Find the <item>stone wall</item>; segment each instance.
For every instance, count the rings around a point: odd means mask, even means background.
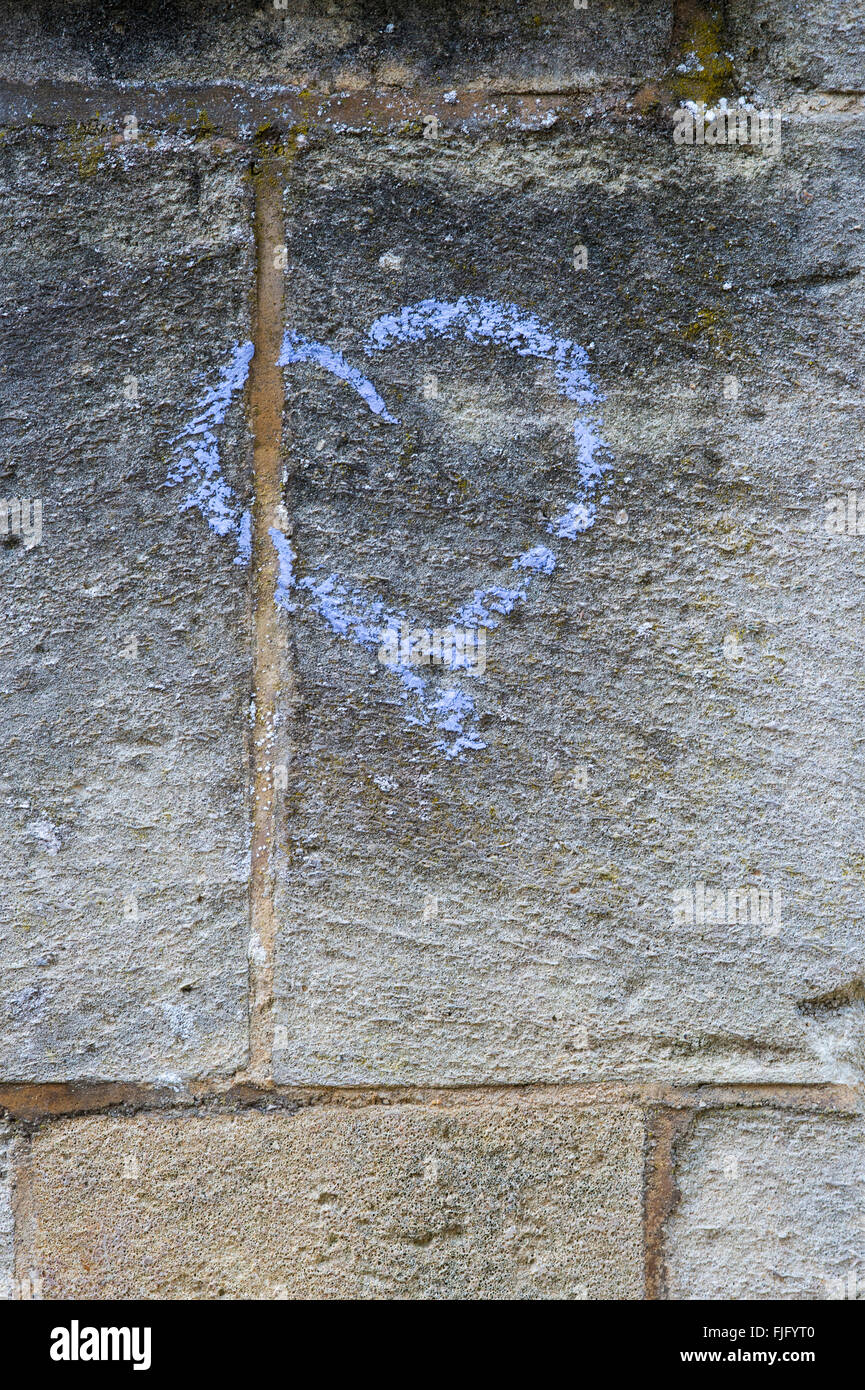
[[[0,1263],[8,1298],[862,1298],[865,1281],[863,809],[863,260],[865,5],[618,0],[469,3],[58,3],[0,4],[0,316],[3,797]]]

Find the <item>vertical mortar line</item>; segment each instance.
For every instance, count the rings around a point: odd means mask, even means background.
[[[284,401],[282,370],[278,365],[283,333],[284,272],[277,251],[285,244],[281,181],[276,157],[263,150],[254,170],[256,278],[254,350],[250,371],[249,404],[253,440],[252,585],[254,648],[252,682],[254,717],[252,750],[251,922],[252,940],[249,965],[249,1076],[266,1083],[271,1078],[273,1041],[272,1023],[275,927],[274,902],[274,763],[278,758],[276,721],[280,681],[280,648],[277,612],[274,596],[279,564],[268,530],[280,525],[282,428]]]
[[[41,1276],[42,1271],[36,1268],[34,1249],[35,1227],[35,1216],[32,1205],[31,1180],[31,1157],[32,1149],[30,1133],[25,1131],[14,1136],[9,1145],[8,1155],[13,1235],[13,1272],[15,1287],[11,1292],[12,1299],[22,1298],[24,1290],[31,1291],[33,1278]],[[32,1291],[26,1295],[32,1297]]]
[[[735,76],[731,61],[727,54],[728,17],[726,0],[672,0],[672,19],[668,59],[670,66],[668,73],[674,93],[680,97],[702,100],[710,105],[731,88]],[[694,54],[701,64],[698,68],[682,75],[678,74],[678,63]]]
[[[668,1105],[649,1106],[646,1112],[646,1143],[644,1173],[644,1263],[645,1273],[644,1296],[649,1302],[666,1298],[667,1280],[665,1241],[666,1224],[677,1203],[679,1195],[675,1174],[676,1146],[694,1122],[696,1111],[691,1107],[674,1108]]]
[[[671,9],[671,51],[679,54],[685,41],[701,29],[713,26],[719,26],[726,30],[727,18],[727,9],[726,0],[672,0]]]

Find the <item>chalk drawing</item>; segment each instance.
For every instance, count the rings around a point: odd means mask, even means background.
[[[516,305],[475,297],[462,297],[454,301],[424,300],[375,319],[362,346],[370,359],[394,346],[420,344],[433,336],[489,345],[549,363],[559,393],[581,408],[573,424],[576,476],[575,494],[561,513],[546,524],[546,532],[557,539],[575,540],[593,525],[598,511],[593,494],[612,468],[609,447],[602,435],[598,405],[601,399],[590,377],[588,353],[580,344],[558,335]],[[319,616],[335,636],[369,652],[376,670],[398,680],[407,722],[431,728],[436,750],[447,758],[463,761],[469,752],[487,747],[479,735],[476,702],[461,685],[439,683],[398,662],[384,667],[374,659],[379,646],[404,624],[421,625],[404,612],[388,608],[384,600],[344,581],[338,573],[297,575],[297,555],[288,537],[275,527],[268,532],[280,560],[274,600],[278,608],[293,614],[301,602]],[[191,486],[180,507],[199,509],[216,534],[234,536],[238,551],[236,563],[248,563],[251,549],[250,516],[240,508],[222,475],[216,431],[224,420],[232,399],[246,382],[253,350],[251,343],[237,345],[216,386],[204,392],[193,417],[173,442],[176,461],[166,479],[170,486]],[[476,590],[448,622],[468,628],[494,628],[528,598],[529,583],[552,576],[558,557],[546,543],[538,543],[511,562],[518,578],[513,588],[494,583]],[[312,364],[348,386],[385,424],[399,424],[371,379],[333,347],[286,329],[279,359],[281,367]],[[478,679],[478,672],[466,668],[454,651],[450,664],[454,678]]]

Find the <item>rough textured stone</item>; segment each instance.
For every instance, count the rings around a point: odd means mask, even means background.
[[[43,500],[42,543],[29,547],[12,536],[0,550],[5,620],[0,645],[0,717],[3,741],[0,1068],[4,1079],[143,1078],[231,1069],[246,1055],[247,844],[244,747],[249,683],[243,572],[197,513],[178,510],[184,494],[164,485],[173,457],[171,443],[223,366],[234,340],[245,337],[251,260],[249,206],[243,160],[178,141],[112,143],[77,130],[56,139],[8,137],[0,143],[2,190],[2,464],[0,496]],[[224,427],[225,472],[242,496],[248,489],[248,462],[241,410]]]
[[[832,94],[861,91],[865,85],[865,4],[858,0],[840,6],[816,0],[730,0],[727,6],[728,42],[740,87],[760,93],[765,99],[805,91],[816,91]]]
[[[98,23],[89,0],[53,5],[46,2],[32,5],[5,3],[0,10],[0,61],[8,78],[31,82],[44,78],[78,81],[280,82],[317,91],[371,84],[383,87],[484,85],[503,91],[591,88],[610,83],[630,86],[664,67],[671,26],[669,6],[662,0],[591,0],[585,12],[559,0],[539,0],[528,9],[517,1],[456,7],[442,0],[393,7],[356,0],[287,0],[282,7],[253,0],[220,7],[194,0],[168,5],[123,5]]]
[[[865,1297],[865,1131],[860,1117],[791,1114],[774,1111],[748,1113],[723,1111],[700,1115],[689,1138],[679,1146],[675,1173],[681,1199],[667,1227],[668,1295],[676,1299],[831,1299]]]
[[[781,145],[764,151],[676,147],[666,134],[371,144],[349,139],[303,153],[286,194],[290,327],[340,350],[373,381],[398,425],[372,413],[348,386],[308,362],[287,367],[286,500],[301,577],[318,584],[330,574],[420,626],[444,626],[478,589],[515,583],[513,559],[541,540],[554,546],[559,564],[488,637],[486,674],[461,685],[475,700],[483,749],[448,759],[440,730],[409,722],[404,689],[368,649],[343,639],[307,589],[283,621],[301,701],[290,710],[296,744],[280,841],[276,1072],[284,1081],[517,1081],[591,1078],[854,1080],[861,1072],[861,789],[862,678],[851,623],[862,593],[861,541],[825,533],[826,499],[859,485],[862,343],[861,129],[852,123],[831,130],[786,130]],[[447,302],[468,294],[511,303],[590,349],[615,469],[595,527],[574,541],[553,541],[545,527],[574,492],[573,407],[542,362],[455,336],[367,354],[363,338],[374,318],[433,296]],[[702,882],[714,888],[775,890],[779,921],[679,922],[674,894]],[[574,243],[587,245],[588,268],[573,269]]]
[[[828,7],[815,0],[620,0],[383,4],[380,0],[0,2],[0,500],[38,497],[45,507],[40,545],[1,545],[0,725],[6,753],[0,788],[0,1082],[18,1120],[125,1105],[140,1115],[50,1123],[18,1145],[18,1286],[0,1145],[0,1288],[24,1297],[44,1272],[49,1297],[641,1297],[645,1201],[648,1289],[661,1283],[667,1142],[689,1111],[654,1111],[645,1161],[638,1109],[575,1109],[571,1081],[709,1082],[775,1083],[862,1082],[865,1066],[860,627],[865,511],[862,453],[865,0]],[[699,1116],[676,1152],[682,1199],[667,1225],[671,1297],[862,1296],[861,1119],[724,1110]],[[277,336],[270,273],[254,277],[251,240],[254,169],[260,245],[286,273],[285,458],[275,458],[279,391],[254,361],[259,516],[274,511],[283,462],[281,611],[271,611],[265,537],[251,575],[165,483],[175,438],[257,318],[259,346]],[[457,334],[378,351],[364,335],[376,317],[429,298],[503,303],[589,350],[614,467],[594,527],[570,542],[547,529],[575,494],[574,414],[549,362]],[[516,586],[515,560],[542,541],[558,560],[490,630],[484,673],[441,681],[474,701],[468,748],[375,657],[382,611],[436,629],[489,585]],[[672,143],[673,102],[721,96],[784,109],[780,145],[682,147]],[[251,454],[239,392],[219,436],[223,471],[243,508],[252,500]],[[268,1095],[271,1023],[275,1079],[310,1087],[301,1112],[227,1112]],[[378,1098],[327,1097],[326,1086],[428,1085]],[[435,1089],[494,1081],[551,1083],[536,1094]],[[196,1089],[204,1111],[167,1112],[184,1079],[219,1078]],[[270,207],[276,167],[285,178],[285,249]],[[256,877],[248,881],[249,773],[255,781]],[[268,758],[278,812],[271,860]],[[726,894],[724,914],[704,913],[705,892]],[[830,534],[825,521],[852,513],[862,522]]]
[[[45,1297],[302,1298],[639,1298],[642,1290],[641,1184],[642,1126],[638,1112],[619,1108],[591,1110],[528,1101],[481,1105],[324,1107],[287,1114],[250,1112],[232,1117],[159,1116],[74,1120],[46,1127],[34,1139],[31,1189],[36,1232],[35,1253]]]
[[[815,0],[727,0],[723,31],[710,22],[721,6],[692,7],[693,21],[678,32],[683,51],[672,52],[673,5],[662,0],[590,0],[584,11],[560,0],[540,0],[529,8],[515,0],[486,4],[425,3],[388,8],[355,0],[286,0],[284,7],[252,0],[221,7],[190,0],[169,4],[107,6],[97,14],[88,0],[23,4],[7,0],[0,6],[0,61],[5,78],[16,82],[281,84],[316,93],[375,85],[378,89],[486,89],[502,92],[606,92],[634,96],[648,83],[676,81],[677,60],[684,59],[690,73],[711,69],[717,44],[730,62],[727,90],[766,102],[813,94],[840,95],[861,92],[865,83],[865,5],[862,0],[846,0],[842,8]]]

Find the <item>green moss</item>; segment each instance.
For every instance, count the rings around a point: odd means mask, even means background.
[[[299,137],[308,135],[309,125],[309,117],[303,117],[287,131],[284,135],[280,135],[272,125],[266,124],[259,127],[255,133],[256,144],[261,148],[266,147],[268,154],[273,157],[289,160],[293,160],[298,151],[298,143]]]
[[[205,108],[201,108],[196,114],[195,119],[187,127],[188,131],[196,141],[209,139],[218,133],[217,128],[210,118]]]
[[[58,158],[75,164],[80,178],[84,179],[94,177],[100,170],[109,151],[104,129],[98,121],[86,124],[70,123],[64,129],[64,137],[57,142],[56,151]]]
[[[680,100],[690,100],[711,105],[731,89],[733,77],[732,63],[727,55],[721,51],[724,40],[723,16],[721,10],[710,10],[695,16],[681,46],[677,68],[684,65],[686,72],[673,71],[670,88]]]
[[[727,327],[723,326],[725,315],[719,309],[700,309],[693,321],[674,330],[679,338],[687,342],[704,341],[718,352],[729,352],[733,342],[733,335]]]

